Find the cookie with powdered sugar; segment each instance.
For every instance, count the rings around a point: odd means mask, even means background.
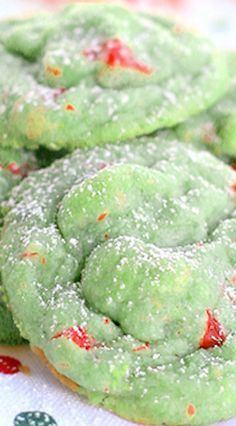
[[[108,4],[81,4],[71,5],[54,15],[44,14],[21,20],[6,21],[0,24],[0,129],[6,145],[13,144],[30,148],[42,145],[56,150],[62,148],[73,150],[74,148],[123,141],[166,127],[170,127],[207,108],[227,91],[228,81],[226,65],[223,59],[209,41],[186,30],[180,32],[178,26],[169,25],[162,19],[131,11],[121,6]]]
[[[235,286],[236,231],[235,210],[235,171],[207,152],[201,152],[169,139],[163,133],[151,139],[145,137],[127,144],[78,151],[25,179],[13,193],[12,208],[5,218],[1,251],[3,284],[6,288],[15,320],[22,334],[64,382],[96,404],[100,405],[130,420],[156,425],[206,424],[236,415]]]

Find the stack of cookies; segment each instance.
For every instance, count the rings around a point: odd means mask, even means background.
[[[236,156],[236,55],[217,51],[209,41],[174,22],[114,5],[90,3],[70,6],[53,15],[44,13],[22,20],[0,22],[0,125],[1,135],[0,158],[1,281],[0,298],[0,343],[16,344],[25,340],[61,381],[92,402],[132,421],[152,425],[203,425],[236,416],[236,176],[234,163]]]

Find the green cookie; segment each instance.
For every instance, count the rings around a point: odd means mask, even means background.
[[[236,254],[235,171],[207,152],[201,152],[172,140],[167,133],[161,132],[157,137],[136,139],[132,144],[114,145],[76,152],[71,156],[56,162],[49,168],[35,173],[23,181],[14,194],[14,206],[5,218],[1,254],[3,283],[7,291],[13,313],[22,334],[32,345],[40,348],[57,371],[80,385],[79,391],[91,401],[132,420],[159,426],[164,423],[170,425],[205,424],[236,415],[235,264]]]
[[[204,143],[204,146],[218,156],[222,156],[236,158],[236,79],[235,75],[236,71],[236,53],[230,53],[227,58],[231,79],[231,83],[227,94],[210,109],[197,116],[190,119],[177,127],[177,137],[184,141],[197,144],[201,149]]]
[[[137,136],[150,133],[158,129],[175,125],[190,116],[206,109],[225,93],[228,87],[228,77],[225,61],[207,40],[188,31],[180,33],[177,27],[166,23],[163,19],[133,12],[118,5],[104,4],[71,5],[54,15],[45,14],[24,20],[7,21],[0,24],[0,101],[1,105],[0,128],[6,145],[26,146],[30,149],[42,145],[55,150],[65,148],[72,150],[76,147],[82,147],[128,140]]]

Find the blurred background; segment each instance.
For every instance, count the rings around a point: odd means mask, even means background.
[[[217,45],[224,48],[236,50],[236,0],[122,0],[137,8],[153,11],[178,17],[182,21],[208,35],[214,40]],[[45,9],[53,11],[60,7],[64,4],[72,2],[76,2],[76,0],[0,0],[0,18],[16,15],[20,16]]]

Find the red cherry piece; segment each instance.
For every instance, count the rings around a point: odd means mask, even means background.
[[[133,352],[139,352],[143,350],[146,350],[150,348],[150,344],[149,342],[145,342],[144,344],[133,349]]]
[[[193,404],[189,404],[187,407],[187,414],[189,417],[193,417],[196,413],[196,409],[194,405]]]
[[[71,104],[67,104],[65,107],[66,110],[69,111],[75,111],[75,107]]]
[[[48,73],[54,76],[55,77],[60,77],[62,73],[60,69],[59,68],[48,65],[46,69]]]
[[[53,340],[59,338],[63,336],[72,341],[81,348],[87,350],[87,351],[92,349],[95,344],[96,343],[94,338],[93,337],[88,335],[86,329],[80,326],[74,326],[57,333],[53,336]]]
[[[44,266],[47,262],[47,258],[46,260],[45,256],[40,255],[38,252],[26,251],[21,254],[21,259],[28,258],[33,258],[39,256],[40,260],[40,261]]]
[[[102,213],[97,217],[97,221],[100,222],[104,220],[109,214],[109,211],[105,211],[107,212]]]
[[[22,253],[21,258],[28,258],[37,256],[40,254],[37,252],[26,251]]]
[[[6,168],[8,170],[13,174],[19,175],[20,173],[20,168],[21,167],[17,166],[18,165],[14,162],[11,163],[10,162]]]
[[[212,311],[208,308],[206,312],[208,317],[207,320],[206,328],[205,333],[203,337],[200,341],[199,346],[202,349],[208,349],[217,346],[219,347],[223,345],[224,341],[226,340],[226,336],[223,331],[222,325],[220,323],[213,315]]]
[[[12,162],[7,165],[6,169],[12,173],[12,174],[17,175],[22,177],[22,178],[27,176],[29,171],[32,169],[30,165],[26,163],[21,165],[22,166],[18,166],[15,162]]]
[[[119,67],[132,69],[145,74],[150,75],[153,71],[150,67],[138,61],[134,56],[133,51],[118,38],[114,38],[104,42],[93,48],[84,50],[83,54],[93,61],[97,60],[101,60],[105,62],[109,67]]]

